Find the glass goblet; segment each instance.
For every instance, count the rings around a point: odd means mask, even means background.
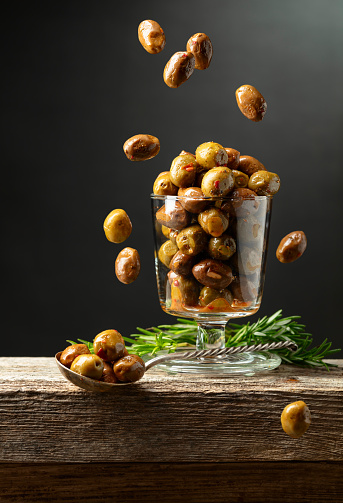
[[[175,316],[194,319],[198,324],[196,350],[225,348],[225,328],[228,321],[234,318],[246,317],[257,313],[261,303],[265,275],[267,250],[272,204],[272,196],[258,196],[251,198],[235,197],[226,197],[194,199],[186,197],[151,195],[155,248],[155,267],[160,305],[165,312]],[[177,359],[177,351],[174,360],[160,364],[159,367],[171,372],[185,372],[215,374],[227,374],[236,373],[252,375],[259,371],[276,368],[282,360],[276,355],[268,353],[242,353],[234,355],[188,360]]]

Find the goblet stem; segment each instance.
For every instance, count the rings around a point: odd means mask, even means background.
[[[221,323],[215,322],[214,323],[208,322],[199,322],[198,325],[196,347],[197,350],[210,349],[225,348],[225,328],[226,324],[225,322]]]

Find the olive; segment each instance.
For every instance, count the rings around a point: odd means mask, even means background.
[[[206,172],[202,180],[201,187],[202,192],[206,197],[219,196],[225,196],[233,189],[234,185],[234,177],[231,170],[226,167],[223,166],[219,167],[213,168]]]
[[[177,274],[185,275],[186,276],[190,274],[193,266],[194,264],[194,260],[193,256],[184,254],[179,250],[178,250],[174,256],[172,258],[169,264],[169,268]]]
[[[245,155],[241,156],[240,155],[239,163],[236,169],[237,169],[248,175],[249,177],[254,173],[261,170],[265,170],[265,168],[263,164],[255,158],[251,156]]]
[[[194,276],[199,282],[205,286],[208,286],[215,289],[221,290],[227,287],[232,282],[233,278],[232,271],[230,267],[226,265],[219,261],[212,259],[205,259],[193,266],[192,271]]]
[[[199,302],[201,306],[206,306],[215,300],[219,298],[223,298],[230,304],[232,303],[233,299],[232,293],[227,289],[224,289],[220,291],[210,287],[206,286],[205,285],[200,292],[199,298]]]
[[[166,41],[164,32],[160,26],[156,21],[150,20],[144,20],[139,24],[138,31],[138,37],[141,44],[146,51],[151,54],[155,54],[159,53],[164,49]]]
[[[234,169],[236,169],[239,164],[240,154],[240,152],[235,149],[231,148],[225,148],[225,150],[228,156],[227,167],[228,167],[233,170]]]
[[[200,225],[196,224],[188,227],[182,230],[178,235],[176,239],[176,242],[179,249],[183,254],[194,256],[201,252],[206,248],[207,244],[207,236],[203,229],[202,229]]]
[[[170,174],[169,170],[168,172],[164,172],[159,175],[158,176],[155,181],[153,187],[153,193],[157,195],[176,195],[178,191],[178,187],[173,184],[171,180]]]
[[[200,286],[198,282],[192,277],[187,277],[182,275],[178,275],[173,280],[171,284],[171,298],[173,299],[181,297],[181,302],[185,305],[192,306],[197,305],[199,296]]]
[[[258,294],[258,290],[253,281],[250,280],[250,277],[248,278],[242,275],[240,275],[235,277],[233,281],[230,285],[230,288],[235,299],[241,302],[247,302],[256,301]]]
[[[206,233],[212,235],[210,236],[218,237],[222,235],[228,227],[229,223],[229,219],[227,215],[223,213],[219,208],[212,207],[198,214],[198,221],[201,226]]]
[[[288,263],[292,262],[296,260],[303,254],[306,249],[307,245],[307,240],[306,236],[303,231],[293,231],[285,236],[281,241],[277,249],[276,254],[277,259],[282,263]]]
[[[253,190],[259,195],[272,195],[276,194],[279,190],[280,186],[280,179],[277,174],[266,171],[261,170],[251,175],[248,185],[249,189]]]
[[[88,348],[85,344],[75,344],[68,346],[62,353],[59,360],[61,364],[69,368],[76,357],[82,354],[90,354],[90,352]]]
[[[258,195],[253,191],[247,188],[237,188],[232,191],[230,195],[231,200],[226,202],[222,205],[221,210],[225,212],[229,212],[231,215],[239,217],[247,217],[256,213],[259,207],[259,203],[256,199]]]
[[[188,80],[193,73],[195,66],[195,60],[194,55],[190,52],[185,52],[176,52],[169,60],[166,65],[164,69],[163,76],[164,82],[171,88],[178,88],[182,84]]]
[[[293,438],[299,438],[306,432],[309,427],[311,423],[311,414],[309,409],[305,402],[301,401],[297,401],[287,405],[284,409],[281,415],[281,421],[282,427],[286,434]]]
[[[93,342],[94,352],[97,356],[101,357],[105,361],[114,361],[124,356],[125,350],[125,343],[123,338],[117,330],[110,329],[104,331],[100,333],[95,337]]]
[[[240,171],[236,170],[232,170],[232,173],[234,177],[234,188],[243,188],[248,186],[249,178],[246,174]]]
[[[228,260],[236,251],[236,243],[233,237],[227,234],[223,234],[219,237],[211,237],[209,241],[208,248],[209,254],[212,258],[220,260]]]
[[[167,267],[169,267],[171,261],[174,255],[177,253],[178,249],[177,245],[170,240],[169,240],[164,243],[163,243],[158,252],[158,257],[161,262]]]
[[[79,374],[83,376],[99,380],[101,378],[104,366],[103,361],[100,357],[94,354],[81,354],[75,358],[71,365],[70,370]]]
[[[187,51],[192,53],[195,58],[195,69],[202,70],[207,69],[210,64],[213,52],[212,44],[209,38],[206,34],[202,33],[196,33],[188,40],[187,45]]]
[[[184,150],[182,150],[179,155],[185,155],[183,154],[191,155],[194,159],[195,161],[195,154],[192,153]]]
[[[264,98],[260,92],[253,86],[249,85],[242,85],[237,89],[235,94],[238,106],[243,115],[252,121],[257,122],[262,120],[266,112],[267,108],[267,104]]]
[[[196,150],[196,160],[199,165],[207,169],[213,168],[217,166],[222,166],[227,164],[228,160],[228,155],[226,151],[220,144],[213,142],[207,142],[198,146]]]
[[[236,229],[237,240],[242,243],[250,243],[251,245],[261,243],[264,237],[264,228],[259,221],[255,216],[251,216],[248,218],[237,218]]]
[[[125,284],[129,284],[136,280],[140,272],[140,267],[141,267],[139,254],[137,250],[129,247],[126,247],[118,254],[115,263],[115,273],[119,281]]]
[[[135,382],[142,378],[145,372],[145,363],[138,355],[130,354],[120,359],[114,363],[113,368],[114,373],[118,380],[122,382]]]
[[[166,227],[176,230],[180,230],[187,226],[190,222],[191,218],[190,214],[186,211],[178,201],[170,199],[171,200],[166,200],[165,204],[156,212],[156,219],[158,222]]]
[[[191,186],[194,182],[196,177],[196,170],[197,164],[194,158],[191,154],[183,154],[176,157],[172,162],[170,170],[170,178],[173,184],[178,187],[187,187]]]
[[[150,159],[156,156],[159,152],[160,148],[160,144],[159,139],[151,135],[145,134],[138,134],[128,139],[123,145],[123,149],[127,158],[132,161],[142,161]]]
[[[103,228],[107,239],[114,243],[121,243],[127,239],[130,235],[132,231],[132,224],[126,212],[122,209],[116,209],[108,214],[103,224]]]
[[[204,195],[199,187],[189,187],[187,188],[180,188],[178,192],[178,196],[183,199],[179,199],[180,203],[185,209],[191,213],[195,213],[197,214],[204,210],[208,204],[208,200],[204,199]]]
[[[232,264],[238,272],[240,274],[248,276],[253,274],[259,271],[261,267],[262,258],[261,253],[259,253],[254,249],[246,246],[238,249],[237,253],[233,255],[232,259]]]
[[[104,367],[103,372],[100,380],[108,383],[118,383],[118,380],[115,375],[113,370],[113,366],[106,362],[103,363]]]

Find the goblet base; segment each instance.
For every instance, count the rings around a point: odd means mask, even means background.
[[[160,369],[172,374],[183,373],[202,374],[208,377],[223,377],[233,375],[239,375],[252,376],[260,372],[276,369],[281,364],[281,358],[275,354],[267,352],[254,352],[250,353],[244,353],[212,358],[179,359],[175,353],[175,359],[156,365],[156,368]]]

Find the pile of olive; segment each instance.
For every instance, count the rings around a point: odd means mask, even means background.
[[[159,267],[166,268],[167,287],[170,291],[171,309],[179,311],[193,309],[204,311],[236,311],[251,304],[258,297],[259,274],[264,243],[264,222],[259,221],[259,210],[262,214],[266,207],[258,196],[272,196],[279,190],[280,180],[277,174],[269,172],[257,159],[246,155],[241,156],[236,149],[222,147],[219,143],[209,142],[200,145],[194,154],[183,151],[173,160],[169,171],[161,172],[154,182],[153,191],[156,196],[178,196],[165,198],[164,205],[154,214],[165,240],[158,250]],[[237,235],[244,245],[237,254]]]
[[[60,355],[60,363],[71,370],[83,376],[109,383],[134,382],[139,380],[145,374],[145,365],[143,360],[137,355],[129,354],[125,346],[124,339],[118,331],[114,330],[105,330],[95,337],[93,342],[94,354],[90,352],[89,347],[85,344],[73,344],[67,347]]]

